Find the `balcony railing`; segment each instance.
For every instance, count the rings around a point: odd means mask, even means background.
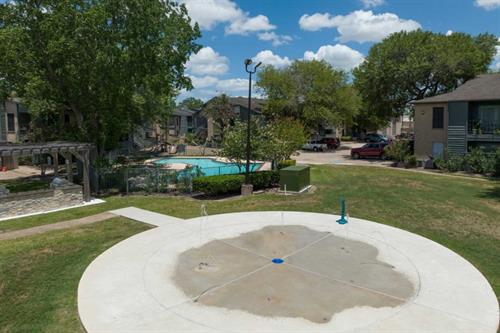
[[[492,122],[488,123],[482,123],[469,123],[468,128],[468,134],[471,135],[496,135],[500,136],[500,123],[496,123]]]

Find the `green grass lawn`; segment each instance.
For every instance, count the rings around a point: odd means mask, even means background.
[[[0,332],[47,332],[56,333],[83,332],[77,313],[77,289],[79,280],[85,269],[99,254],[116,243],[134,234],[149,229],[147,225],[121,218],[114,219],[93,225],[61,231],[56,231],[37,236],[8,241],[0,241]]]
[[[312,181],[318,187],[315,193],[298,196],[282,196],[271,194],[256,195],[248,198],[237,198],[203,201],[180,197],[138,196],[107,198],[108,203],[27,218],[0,222],[0,230],[13,230],[80,217],[122,207],[134,206],[183,218],[199,216],[201,203],[207,204],[209,214],[250,210],[295,210],[334,213],[339,212],[338,197],[346,197],[350,215],[398,227],[425,236],[450,248],[464,257],[477,267],[488,279],[496,293],[500,295],[500,182],[425,174],[385,168],[342,166],[317,166],[312,169]],[[118,241],[148,227],[121,218],[113,221],[16,240],[0,242],[0,323],[0,332],[22,331],[73,332],[79,329],[76,306],[76,290],[80,276],[87,265],[100,253]]]

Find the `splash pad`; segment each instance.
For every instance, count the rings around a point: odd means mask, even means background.
[[[321,332],[363,332],[404,330],[411,332],[450,331],[495,332],[498,321],[498,305],[493,291],[482,275],[465,260],[437,243],[405,231],[365,220],[349,219],[349,230],[337,223],[339,216],[294,212],[253,212],[210,216],[168,224],[132,237],[116,245],[101,255],[88,267],[81,280],[78,295],[79,314],[87,332],[108,331],[145,331],[149,330],[203,332],[231,331],[260,332],[310,331]]]

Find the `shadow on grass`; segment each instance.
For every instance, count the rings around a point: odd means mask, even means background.
[[[488,199],[493,199],[499,201],[500,201],[500,184],[499,184],[494,187],[488,189],[482,192],[481,191],[480,197]]]

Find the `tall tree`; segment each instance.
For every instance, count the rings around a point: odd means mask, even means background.
[[[385,123],[392,117],[403,114],[409,107],[409,102],[431,96],[450,91],[466,81],[473,78],[478,74],[486,72],[495,52],[495,46],[498,42],[494,35],[486,34],[481,34],[475,37],[462,33],[454,33],[448,36],[419,30],[410,32],[401,32],[393,34],[371,48],[366,59],[354,72],[354,83],[364,102],[363,112],[359,115],[358,120],[361,126],[376,127]]]
[[[199,99],[192,97],[188,97],[179,103],[179,106],[181,106],[194,110],[198,110],[202,108],[204,104],[204,102],[200,99]]]
[[[329,64],[323,61],[296,61],[288,67],[280,69],[269,66],[264,68],[259,74],[257,85],[268,99],[264,109],[265,116],[272,120],[283,118],[291,118],[301,121],[309,131],[314,132],[318,130],[320,126],[329,125],[337,126],[351,121],[352,118],[358,111],[360,101],[356,93],[348,83],[348,77],[347,73],[335,69]]]
[[[184,73],[185,65],[191,54],[200,50],[195,41],[200,35],[198,25],[192,26],[185,7],[172,1],[158,0],[18,0],[0,4],[0,77],[5,78],[32,112],[34,123],[50,129],[54,137],[65,138],[69,137],[96,143],[100,152],[116,146],[119,141],[135,130],[138,124],[164,117],[174,104],[174,98],[179,90],[192,88],[190,80]],[[66,113],[73,119],[73,128],[64,122]]]
[[[204,107],[202,112],[204,116],[212,120],[212,121],[215,126],[216,134],[220,136],[220,140],[223,141],[226,131],[227,127],[235,122],[236,115],[229,101],[229,97],[225,94],[221,94],[208,101]]]

